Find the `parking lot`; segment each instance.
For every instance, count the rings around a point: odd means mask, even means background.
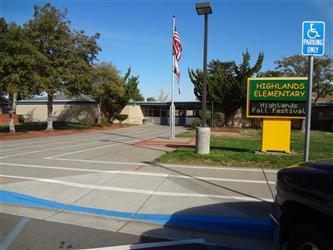
[[[176,149],[167,145],[147,145],[138,143],[143,140],[169,137],[169,128],[165,126],[151,125],[143,125],[114,130],[63,136],[7,141],[1,143],[1,165],[2,213],[40,219],[44,221],[70,224],[90,228],[134,235],[168,239],[183,239],[202,238],[206,241],[227,247],[246,249],[273,249],[269,215],[268,213],[274,187],[276,171],[257,169],[177,165],[151,163],[162,153]],[[96,239],[94,247],[106,246]],[[185,130],[179,126],[178,131]],[[271,186],[267,185],[266,178]]]

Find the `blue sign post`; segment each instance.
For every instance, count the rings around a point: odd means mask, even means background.
[[[305,55],[321,56],[324,55],[325,39],[325,23],[321,21],[304,21],[302,27],[302,54]]]
[[[308,90],[307,104],[306,117],[306,126],[305,137],[304,158],[304,162],[309,161],[309,150],[310,140],[311,120],[312,98],[313,67],[314,56],[323,56],[325,47],[325,23],[321,21],[304,21],[302,25],[302,55],[309,56],[309,60],[308,83],[309,83]]]

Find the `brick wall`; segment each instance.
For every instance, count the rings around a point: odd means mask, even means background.
[[[8,125],[9,114],[8,116],[8,114],[0,114],[0,125]],[[14,121],[15,125],[18,124],[19,124],[18,115],[15,114],[14,117]]]

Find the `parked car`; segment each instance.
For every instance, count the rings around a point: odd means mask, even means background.
[[[327,159],[329,160],[315,161],[301,164],[280,170],[277,175],[275,202],[272,208],[271,215],[274,222],[274,235],[279,244],[279,249],[298,250],[333,250],[333,159]]]

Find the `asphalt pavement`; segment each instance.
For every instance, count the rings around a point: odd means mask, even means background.
[[[146,145],[137,143],[144,140],[168,138],[168,127],[155,125],[145,125],[114,130],[74,135],[7,141],[1,143],[1,204],[3,213],[38,219],[45,223],[64,223],[91,229],[143,237],[184,240],[193,239],[203,239],[207,242],[230,248],[251,249],[275,249],[271,238],[271,224],[268,213],[272,200],[271,191],[274,187],[276,171],[272,170],[252,169],[160,164],[150,163],[158,156],[175,148],[167,145]],[[185,129],[178,128],[178,132]],[[270,187],[266,183],[267,177]]]

